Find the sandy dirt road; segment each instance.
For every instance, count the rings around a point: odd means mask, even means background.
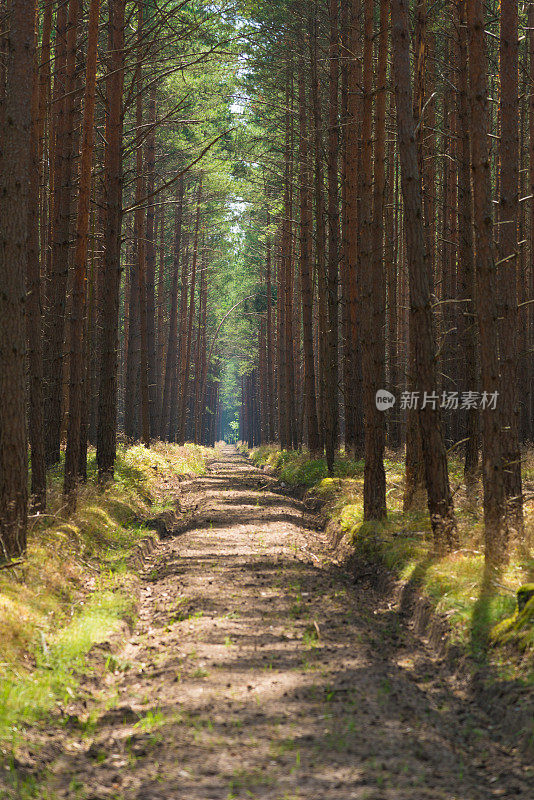
[[[50,756],[42,798],[83,798],[87,800],[221,800],[255,798],[266,800],[424,800],[479,800],[534,797],[534,781],[527,761],[502,743],[481,710],[450,681],[432,652],[401,624],[396,611],[366,583],[326,557],[323,535],[305,528],[302,504],[277,492],[276,481],[253,467],[232,448],[225,448],[206,476],[191,483],[200,526],[160,543],[142,572],[142,598],[138,621],[123,650],[113,657],[116,670],[83,678],[80,690],[86,702],[79,719],[92,713],[92,724],[75,722],[47,731],[44,749]],[[91,708],[90,696],[103,689],[107,701]]]

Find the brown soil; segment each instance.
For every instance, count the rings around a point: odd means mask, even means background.
[[[276,481],[255,468],[229,447],[202,478],[191,482],[190,507],[195,510],[195,527],[159,543],[143,568],[138,624],[114,659],[115,672],[98,670],[82,679],[80,697],[65,711],[67,724],[41,731],[40,765],[20,762],[19,769],[42,770],[43,797],[130,800],[221,800],[255,798],[274,800],[409,800],[487,800],[491,798],[533,798],[533,766],[500,739],[499,732],[459,684],[454,683],[434,653],[401,624],[397,611],[372,589],[364,576],[354,575],[328,555],[326,536],[311,530],[302,504],[277,492]],[[92,710],[95,724],[85,722]]]

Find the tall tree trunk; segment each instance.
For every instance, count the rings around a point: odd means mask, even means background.
[[[45,416],[46,456],[48,465],[58,463],[60,455],[62,392],[62,381],[64,362],[64,347],[66,300],[69,259],[70,225],[75,117],[74,95],[75,91],[76,50],[79,8],[79,0],[70,0],[67,17],[66,4],[60,4],[57,17],[56,72],[54,87],[54,100],[57,105],[54,159],[54,200],[52,226],[52,239],[50,245],[51,261],[47,284],[47,307],[45,319],[45,385],[46,389]]]
[[[138,418],[139,404],[138,400],[140,355],[140,316],[139,293],[139,282],[137,249],[125,266],[128,273],[125,290],[126,294],[125,301],[125,342],[126,346],[125,363],[124,398],[124,431],[129,440],[134,440],[138,438],[139,431]]]
[[[398,367],[398,269],[397,258],[399,251],[399,247],[396,235],[397,227],[396,223],[395,150],[395,143],[392,139],[388,144],[387,189],[388,199],[386,203],[385,222],[385,267],[387,298],[387,352],[388,384],[393,394],[399,396],[400,379]],[[400,420],[398,408],[394,407],[389,411],[388,428],[388,441],[389,447],[395,450],[399,448],[401,440],[400,431]],[[394,115],[394,110],[390,101],[390,113]]]
[[[156,375],[157,385],[156,389],[157,397],[157,415],[160,438],[163,438],[161,432],[161,427],[165,358],[165,336],[164,332],[165,324],[165,288],[164,284],[165,268],[165,207],[162,200],[157,207],[157,213],[155,223],[155,229],[157,233],[159,227],[158,266],[157,297],[157,330]]]
[[[149,101],[148,120],[151,130],[147,138],[146,153],[147,187],[148,202],[146,216],[146,283],[147,305],[147,348],[150,429],[151,435],[154,439],[158,433],[158,412],[157,373],[155,301],[156,243],[157,229],[155,223],[155,211],[154,200],[151,196],[155,187],[155,135],[156,113],[156,88],[155,83],[151,88]]]
[[[185,443],[186,433],[186,420],[188,404],[188,396],[190,377],[191,353],[192,347],[193,325],[195,306],[195,300],[196,278],[199,242],[200,212],[203,180],[201,175],[199,179],[195,225],[193,247],[190,292],[189,306],[188,310],[187,339],[185,352],[183,376],[181,391],[181,402],[179,412],[178,443],[182,445]]]
[[[286,111],[285,118],[284,189],[281,252],[281,267],[283,275],[283,332],[282,345],[284,352],[284,369],[280,376],[280,382],[285,398],[284,404],[285,408],[285,448],[296,448],[295,366],[293,346],[293,255],[292,228],[293,204],[292,200],[293,158],[293,67],[290,59],[286,72]]]
[[[464,387],[465,391],[476,391],[479,385],[475,309],[475,269],[472,191],[471,184],[468,80],[467,67],[468,60],[466,7],[464,2],[459,2],[456,7],[458,16],[458,117],[459,124],[458,169],[458,196],[459,268],[460,296],[463,300],[459,315],[459,340],[462,344],[463,353]],[[479,460],[479,416],[478,409],[472,408],[467,411],[464,473],[467,487],[470,494],[474,492]]]
[[[518,346],[519,377],[518,388],[520,400],[519,425],[519,439],[521,444],[530,440],[530,432],[531,420],[529,415],[530,405],[529,376],[530,361],[529,354],[529,314],[531,303],[529,303],[530,275],[528,252],[528,242],[527,223],[528,211],[526,202],[520,202],[518,217],[518,245],[519,249],[518,260],[519,341]],[[528,125],[529,81],[527,69],[521,69],[519,91],[520,103],[519,126],[519,190],[521,198],[528,196],[529,179],[528,174],[527,133]],[[519,60],[528,65],[528,39],[526,35],[520,45]],[[523,541],[529,538],[523,534]]]
[[[244,444],[246,441],[246,413],[245,390],[245,378],[243,375],[241,378],[241,389],[239,423],[239,442]]]
[[[100,0],[91,0],[89,20],[85,86],[84,111],[82,130],[81,155],[74,260],[74,279],[70,325],[70,340],[71,346],[68,429],[65,463],[64,494],[68,497],[71,508],[75,506],[75,497],[80,451],[80,444],[83,380],[85,371],[84,344],[84,331],[86,300],[87,255],[89,234],[91,177],[93,155],[98,33],[100,8]]]
[[[90,436],[94,436],[91,442],[95,442],[93,426],[96,420],[96,404],[93,398],[96,393],[95,387],[96,313],[96,290],[97,272],[96,243],[96,221],[99,211],[95,208],[92,212],[90,225],[91,229],[91,250],[87,280],[87,307],[84,337],[84,353],[85,371],[84,378],[86,388],[82,398],[81,428],[80,441],[80,453],[78,471],[80,481],[87,482],[87,459]]]
[[[32,507],[37,511],[44,511],[46,507],[46,469],[44,445],[43,394],[42,390],[43,374],[41,288],[40,269],[39,228],[40,159],[39,152],[39,129],[40,125],[39,106],[39,74],[37,58],[35,58],[32,93],[32,105],[30,171],[30,182],[28,200],[28,224],[29,242],[27,270],[27,302],[26,300],[28,355],[28,408],[29,436],[31,456],[31,489]],[[38,13],[36,9],[35,30],[35,45],[37,40],[38,20]]]
[[[496,299],[496,269],[493,248],[493,223],[492,192],[488,138],[488,89],[487,62],[484,37],[484,13],[482,0],[466,0],[469,59],[470,128],[473,133],[471,140],[471,159],[476,260],[477,314],[480,348],[481,378],[481,389],[490,395],[501,390],[499,370],[498,349],[498,313]],[[499,412],[488,407],[481,411],[484,501],[485,547],[486,558],[491,562],[500,562],[506,557],[507,535],[505,521],[506,501],[502,455],[502,438]]]
[[[107,95],[106,144],[105,156],[106,186],[106,222],[104,238],[104,253],[102,268],[99,272],[100,284],[99,295],[100,359],[99,412],[97,446],[97,463],[100,481],[113,477],[116,452],[117,382],[119,292],[121,269],[122,192],[123,174],[122,164],[123,96],[125,55],[124,48],[125,0],[109,0],[109,40],[110,62],[106,81]]]
[[[529,35],[529,81],[530,85],[529,100],[529,195],[533,198],[530,202],[530,228],[529,232],[530,258],[529,268],[530,276],[530,298],[534,298],[534,0],[530,1],[528,19]],[[530,401],[528,411],[530,422],[530,438],[534,441],[534,368],[531,358],[529,366],[529,397]],[[530,303],[528,307],[529,346],[530,352],[534,351],[534,304]]]
[[[174,237],[174,258],[169,325],[169,329],[163,395],[159,434],[161,439],[166,440],[169,435],[169,429],[171,398],[171,385],[173,373],[176,369],[177,357],[178,311],[178,288],[180,261],[182,230],[184,188],[183,179],[179,179],[176,195]]]
[[[433,55],[434,35],[428,19],[428,0],[416,0],[414,43],[414,115],[416,123],[416,137],[418,149],[419,169],[422,182],[424,219],[425,223],[425,241],[431,268],[433,269],[435,261],[436,226],[435,197],[436,162],[435,139],[435,103],[433,99],[434,61]],[[434,276],[432,272],[430,279],[432,292]]]
[[[99,206],[93,218],[91,265],[90,277],[88,289],[88,340],[89,344],[88,367],[88,400],[89,404],[88,417],[88,440],[94,447],[97,443],[98,415],[98,408],[99,400],[98,395],[100,362],[98,325],[100,276],[103,266],[103,254],[99,247],[105,228],[105,199],[104,188],[101,183],[97,191]],[[121,358],[120,372],[123,373]],[[123,325],[126,326],[126,318]]]
[[[501,390],[500,404],[505,492],[507,496],[509,521],[520,536],[523,530],[523,512],[521,470],[521,456],[519,438],[520,419],[518,389],[519,322],[517,288],[519,185],[518,80],[518,0],[501,0],[500,59],[500,138],[499,143],[500,165],[500,187],[498,257],[498,314],[500,322]]]
[[[457,314],[456,267],[457,259],[455,211],[457,207],[456,143],[458,133],[457,129],[455,97],[453,93],[445,93],[443,106],[444,129],[441,148],[444,155],[443,162],[442,216],[441,273],[441,317],[443,329],[439,367],[441,379],[441,388],[445,391],[453,391],[458,389],[458,377],[457,358],[458,346],[457,335],[458,327]],[[444,428],[447,444],[451,445],[460,439],[457,413],[446,415]],[[445,57],[453,70],[457,70],[456,51],[453,41],[448,41],[445,50]],[[448,39],[453,39],[455,29],[452,23]]]
[[[140,225],[137,229],[140,237],[138,241],[138,263],[140,322],[140,379],[141,401],[141,429],[143,445],[150,447],[150,428],[149,395],[148,354],[148,336],[147,301],[146,250],[145,246],[146,238],[145,214],[140,214]],[[142,180],[143,192],[146,185]]]
[[[326,388],[327,340],[328,331],[327,310],[326,257],[326,241],[324,187],[322,152],[323,146],[320,87],[318,71],[318,33],[317,28],[318,0],[316,0],[315,15],[310,14],[310,31],[311,95],[313,115],[314,145],[314,186],[316,237],[316,246],[315,251],[318,294],[318,410],[321,447],[325,444]]]
[[[40,181],[39,186],[40,229],[40,259],[42,276],[46,274],[48,245],[48,195],[52,187],[47,186],[47,180],[49,168],[49,155],[51,151],[51,133],[48,123],[47,106],[49,106],[51,98],[51,37],[54,7],[54,3],[50,2],[45,4],[43,13],[39,73],[39,94],[38,129],[37,134]]]
[[[45,455],[47,466],[59,462],[61,414],[61,373],[67,270],[61,271],[60,259],[56,258],[60,208],[66,194],[62,189],[62,155],[65,150],[65,132],[66,128],[65,113],[68,4],[63,3],[58,6],[55,23],[53,66],[54,76],[50,111],[49,150],[50,173],[49,184],[49,225],[44,294],[43,335],[44,342],[43,357]]]
[[[385,439],[385,413],[377,408],[376,399],[377,391],[384,386],[385,337],[383,255],[383,214],[385,139],[385,86],[387,63],[388,20],[389,10],[386,2],[382,2],[380,20],[378,87],[375,118],[375,177],[373,194],[373,145],[372,141],[373,85],[373,0],[365,0],[364,13],[363,103],[362,112],[362,204],[360,270],[362,286],[362,299],[360,309],[362,321],[362,366],[363,372],[365,428],[364,511],[364,519],[383,519],[386,515],[386,485],[383,458]]]
[[[361,0],[352,0],[350,24],[348,75],[347,122],[345,128],[345,148],[346,170],[345,174],[346,224],[346,284],[349,309],[350,336],[346,343],[351,359],[351,375],[352,385],[350,390],[352,397],[350,405],[354,410],[355,419],[350,422],[351,435],[354,439],[351,449],[352,454],[358,458],[363,456],[363,422],[361,344],[359,325],[359,224],[358,203],[360,194],[361,164],[360,130],[361,124],[361,93],[362,77],[360,24]]]
[[[372,284],[370,293],[372,329],[374,340],[372,345],[373,379],[376,391],[385,385],[385,362],[386,306],[384,258],[384,209],[386,157],[386,123],[387,79],[390,9],[388,0],[380,0],[380,28],[378,42],[377,87],[374,130],[375,134],[373,207],[373,222],[371,227],[372,243]],[[374,463],[371,471],[375,479],[381,485],[369,493],[370,506],[373,510],[386,509],[385,476],[383,461],[385,441],[385,417],[383,412],[377,412],[375,401],[374,413],[381,414],[380,418],[375,419],[375,432]]]
[[[293,282],[292,315],[293,319],[292,324],[293,331],[292,342],[292,355],[294,367],[294,419],[293,448],[301,449],[303,444],[304,430],[304,409],[305,411],[303,380],[303,367],[301,335],[302,303],[302,296],[300,271],[297,267],[297,243],[299,235],[293,233],[293,223],[292,226],[292,261],[295,265],[293,271],[294,277]],[[296,205],[293,198],[294,192],[292,187],[292,218],[295,214]],[[259,377],[257,381],[258,415],[259,421]]]
[[[278,427],[281,450],[288,449],[289,445],[289,421],[287,405],[287,395],[285,387],[286,371],[286,350],[285,346],[286,330],[285,298],[286,292],[285,287],[286,277],[285,260],[281,253],[278,258],[277,282],[277,336],[278,370],[277,380],[278,388]],[[284,236],[281,231],[280,238],[282,244]]]
[[[201,249],[202,253],[199,277],[198,304],[196,318],[196,336],[194,366],[193,395],[192,420],[191,419],[193,443],[198,444],[199,424],[200,411],[199,407],[200,403],[200,387],[202,368],[202,324],[204,312],[204,270],[203,257],[204,249],[202,240]]]
[[[146,212],[144,207],[144,199],[146,192],[146,182],[144,174],[144,165],[142,137],[143,131],[143,99],[144,93],[143,66],[140,60],[137,66],[136,132],[138,139],[136,151],[136,192],[135,233],[137,265],[139,309],[140,341],[140,359],[141,431],[142,440],[147,448],[150,444],[149,391],[148,360],[147,286],[146,271]],[[144,18],[145,0],[138,0],[138,19],[137,36],[138,58],[141,59],[141,52],[144,35]]]
[[[261,445],[267,440],[267,433],[268,429],[267,412],[268,403],[267,398],[266,354],[265,320],[260,317],[259,324],[258,340],[259,356],[259,369],[260,391],[260,421]]]
[[[428,28],[427,23],[427,0],[417,0],[415,26],[415,65],[413,104],[413,111],[416,128],[415,134],[417,150],[419,172],[422,183],[425,244],[428,256],[433,254],[435,220],[430,215],[427,199],[434,190],[426,179],[425,161],[426,149],[425,145],[423,112],[425,105],[426,75],[428,66],[427,51]],[[408,409],[406,423],[405,477],[403,504],[404,511],[409,511],[423,504],[425,483],[421,436],[416,409]],[[415,390],[415,338],[408,318],[408,347],[407,380],[409,392]],[[430,272],[429,279],[432,292],[434,260],[428,260]]]
[[[341,146],[342,159],[341,174],[341,207],[342,211],[341,258],[340,264],[341,282],[341,293],[342,367],[344,422],[344,441],[346,453],[354,452],[356,415],[353,391],[354,381],[351,339],[350,298],[350,262],[348,248],[350,236],[348,229],[349,223],[348,183],[347,176],[349,170],[348,157],[349,149],[347,145],[349,118],[349,67],[350,61],[351,3],[343,3],[341,11],[341,109],[340,116],[342,145]]]
[[[34,68],[35,6],[26,0],[11,0],[6,37],[6,75],[0,180],[0,321],[0,559],[8,559],[25,553],[28,500],[28,479],[26,411],[26,337],[25,325],[26,275],[28,264],[28,200],[31,142],[32,76]]]
[[[269,234],[266,245],[266,280],[267,302],[267,370],[268,392],[268,441],[273,442],[276,436],[275,415],[275,393],[273,341],[272,304],[272,276],[271,239]],[[268,215],[267,225],[270,221]]]
[[[301,277],[304,368],[305,402],[308,446],[312,454],[316,455],[320,449],[320,442],[316,403],[313,340],[313,320],[312,316],[313,292],[310,271],[312,256],[312,231],[311,180],[309,170],[309,158],[306,104],[306,92],[303,55],[301,57],[299,67],[299,112],[300,212],[300,269]]]
[[[329,0],[329,19],[330,31],[329,54],[328,149],[327,171],[328,177],[328,256],[327,289],[328,328],[327,345],[327,364],[328,376],[326,390],[327,401],[325,412],[325,442],[326,456],[329,473],[333,472],[335,454],[338,443],[339,412],[338,405],[338,272],[340,233],[339,204],[338,163],[339,129],[338,116],[339,62],[338,0]]]
[[[200,304],[198,321],[199,327],[199,332],[196,367],[197,368],[196,383],[196,387],[198,391],[195,413],[195,443],[202,444],[202,430],[205,407],[205,397],[208,366],[206,344],[207,308],[208,293],[207,290],[207,267],[204,261],[204,247],[202,247],[203,259],[201,272],[200,291]]]
[[[188,305],[189,283],[189,237],[187,228],[184,233],[184,239],[181,288],[180,297],[180,314],[178,335],[179,351],[178,363],[173,375],[171,386],[171,408],[170,419],[172,428],[173,420],[176,417],[176,431],[177,441],[180,443],[182,411],[183,405],[187,400],[185,393],[185,384],[188,334],[188,318],[189,312]]]
[[[437,382],[435,340],[432,317],[429,272],[426,261],[421,183],[418,164],[410,73],[410,47],[407,0],[391,0],[393,64],[396,97],[398,142],[401,165],[401,181],[406,221],[406,241],[409,271],[411,330],[415,338],[415,385],[421,397],[435,395]],[[418,410],[424,460],[428,504],[436,551],[442,552],[457,546],[457,533],[449,482],[447,460],[439,409],[428,404]]]

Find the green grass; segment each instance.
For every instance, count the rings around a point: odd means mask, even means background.
[[[85,656],[93,645],[107,638],[116,630],[120,620],[134,616],[134,573],[128,565],[128,557],[137,543],[149,534],[141,520],[154,516],[168,501],[169,485],[159,479],[204,473],[208,451],[202,447],[158,444],[149,449],[139,446],[119,449],[114,482],[103,489],[96,482],[95,452],[89,451],[88,483],[80,488],[77,511],[69,516],[62,497],[62,462],[48,473],[48,513],[30,518],[27,558],[19,568],[0,571],[0,754],[7,744],[18,739],[26,725],[51,709],[57,701],[66,701],[76,689],[76,673],[82,669]]]
[[[264,446],[252,451],[252,461],[257,465],[263,464],[274,468],[279,476],[280,480],[290,485],[310,488],[315,486],[325,479],[331,480],[363,475],[363,461],[355,461],[348,458],[341,458],[336,461],[333,476],[328,479],[328,473],[326,459],[310,459],[308,453],[304,452],[277,450],[270,446]]]
[[[89,599],[75,615],[71,621],[54,634],[47,637],[42,633],[33,650],[34,667],[28,671],[14,664],[4,667],[0,689],[0,741],[10,741],[14,745],[23,732],[23,727],[51,709],[58,700],[66,704],[73,697],[77,683],[77,672],[83,667],[84,657],[93,645],[109,637],[114,632],[125,615],[133,612],[133,601],[127,593],[124,578],[105,576],[99,580],[98,587]]]
[[[451,485],[454,491],[460,542],[458,551],[438,560],[432,554],[431,526],[426,508],[405,512],[403,508],[404,463],[401,455],[389,452],[385,462],[387,485],[388,518],[382,522],[363,522],[363,463],[341,455],[336,462],[333,476],[328,476],[324,459],[312,460],[306,452],[281,451],[270,445],[252,450],[251,457],[255,464],[271,466],[281,481],[293,486],[305,487],[311,495],[320,499],[333,528],[345,536],[362,560],[379,564],[429,598],[435,610],[446,618],[450,626],[452,639],[468,650],[478,660],[492,660],[500,670],[519,669],[518,677],[534,680],[532,658],[523,661],[518,665],[510,646],[523,653],[534,649],[534,635],[532,624],[526,624],[526,613],[518,620],[516,609],[516,590],[532,578],[534,561],[518,548],[512,552],[509,564],[497,572],[488,570],[484,561],[482,509],[469,501],[462,482],[463,466],[460,458],[452,457],[449,464]],[[534,458],[531,451],[524,460],[524,479],[527,492],[532,489],[530,483],[534,478]],[[534,504],[531,499],[524,504],[527,534],[534,531]],[[507,645],[507,650],[496,648],[496,643]]]
[[[139,719],[139,720],[134,727],[144,732],[150,732],[162,726],[166,723],[165,715],[159,710],[153,711],[148,711],[146,715]]]
[[[491,635],[494,642],[504,644],[512,643],[524,651],[528,651],[534,649],[534,597],[531,596],[530,600],[520,610],[517,606],[509,616],[492,629]],[[534,583],[529,585],[531,591],[534,587]]]

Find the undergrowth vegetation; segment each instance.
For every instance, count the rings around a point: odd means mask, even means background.
[[[342,454],[336,462],[333,476],[328,477],[325,459],[311,459],[307,452],[281,451],[274,446],[262,446],[250,452],[253,463],[273,468],[281,482],[294,487],[303,487],[323,502],[333,539],[344,537],[363,560],[379,564],[429,598],[436,611],[448,620],[452,639],[464,647],[479,661],[491,660],[501,674],[510,673],[532,681],[534,677],[534,597],[520,616],[516,609],[516,592],[525,583],[533,580],[534,564],[532,553],[514,547],[508,565],[494,571],[485,566],[483,552],[483,525],[479,486],[477,498],[468,496],[462,478],[462,462],[455,458],[449,460],[450,479],[455,496],[460,542],[458,551],[439,559],[433,555],[430,523],[426,506],[408,512],[403,510],[403,459],[400,453],[389,452],[385,462],[387,484],[388,518],[382,522],[363,522],[363,462],[352,460]],[[524,460],[525,512],[527,535],[531,542],[534,534],[534,454],[529,451]],[[497,648],[496,643],[508,645]]]
[[[62,464],[50,471],[48,512],[31,517],[27,556],[21,564],[11,569],[0,570],[0,744],[10,737],[20,735],[21,726],[52,707],[55,702],[68,696],[75,684],[75,674],[91,646],[112,634],[125,618],[131,618],[135,612],[133,597],[135,574],[128,566],[128,557],[135,545],[148,534],[143,521],[169,503],[172,491],[166,496],[167,483],[188,474],[204,474],[207,449],[192,445],[157,444],[149,450],[140,445],[119,449],[114,482],[103,488],[97,485],[95,454],[90,452],[87,484],[80,488],[77,512],[69,516],[62,495]]]

